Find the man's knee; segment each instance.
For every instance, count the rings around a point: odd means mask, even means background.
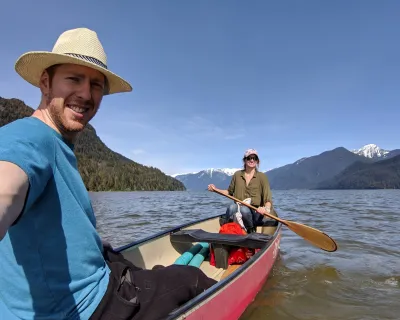
[[[175,272],[179,274],[179,280],[177,279],[178,282],[183,283],[189,288],[195,290],[195,295],[196,295],[206,290],[213,285],[217,283],[217,281],[209,277],[200,269],[196,267],[187,265],[173,265],[169,267],[175,271]]]
[[[197,291],[196,294],[198,294],[206,290],[212,286],[217,283],[217,281],[209,277],[200,269],[196,267],[192,266],[188,266],[187,265],[188,269],[187,271],[190,276],[190,278],[195,279],[197,279],[196,283],[196,287]]]

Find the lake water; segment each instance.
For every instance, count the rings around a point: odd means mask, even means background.
[[[288,229],[284,226],[280,255],[271,275],[253,303],[248,308],[241,319],[308,320],[373,320],[400,319],[400,190],[332,191],[285,191],[273,190],[273,199],[279,215],[283,218],[300,222],[312,226],[325,232],[337,241],[339,248],[337,252],[329,253],[316,248]],[[94,208],[98,222],[98,229],[103,238],[111,242],[113,246],[117,247],[150,235],[159,231],[204,217],[224,212],[229,199],[209,192],[138,192],[124,193],[113,192],[111,193],[91,193]]]

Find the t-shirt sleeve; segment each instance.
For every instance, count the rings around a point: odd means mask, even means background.
[[[7,161],[15,164],[21,168],[28,176],[30,186],[26,206],[27,209],[40,196],[47,184],[53,172],[52,165],[54,158],[54,140],[49,137],[43,137],[31,132],[24,132],[25,136],[17,137],[13,134],[2,133],[0,140],[0,161]]]
[[[232,177],[230,184],[228,188],[228,191],[229,195],[233,196],[235,189],[236,174],[235,173]]]

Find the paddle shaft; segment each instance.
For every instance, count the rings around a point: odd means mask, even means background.
[[[236,202],[238,202],[245,206],[249,207],[250,209],[257,210],[257,208],[245,202],[235,198],[235,197],[228,195],[218,190],[214,189],[213,190],[213,191],[226,197],[227,197]],[[280,222],[283,224],[287,225],[287,221],[280,218],[268,213],[264,213],[263,215],[267,216]]]
[[[292,221],[288,221],[277,217],[270,214],[265,213],[264,215],[269,217],[285,225],[291,230],[306,240],[318,247],[326,251],[333,252],[337,250],[337,245],[335,241],[330,237],[326,234],[317,229]],[[234,201],[243,204],[251,209],[256,210],[258,209],[245,202],[237,199],[218,190],[213,189],[213,191],[226,197]]]

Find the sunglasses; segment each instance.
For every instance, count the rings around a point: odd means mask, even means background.
[[[250,156],[249,156],[245,158],[247,161],[252,161],[250,160],[258,161],[258,157],[256,156],[252,156],[254,155]]]

